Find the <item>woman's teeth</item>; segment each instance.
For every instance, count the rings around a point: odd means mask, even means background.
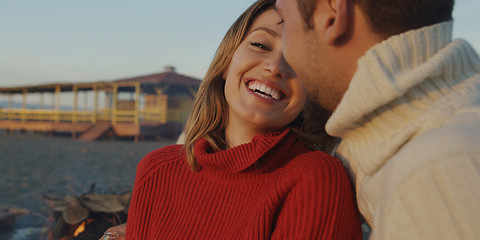
[[[248,83],[248,87],[250,90],[258,95],[267,99],[271,99],[280,100],[282,94],[277,90],[266,85],[260,82],[256,81],[251,81]]]

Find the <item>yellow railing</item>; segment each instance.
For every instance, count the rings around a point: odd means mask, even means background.
[[[63,111],[53,110],[24,109],[0,109],[0,120],[10,120],[33,121],[51,121],[82,122],[90,122],[95,121],[95,113],[92,111],[69,111],[61,110]]]
[[[156,111],[143,110],[139,112],[139,118],[141,122],[152,122],[166,123],[167,121],[166,115],[161,113],[162,112]]]
[[[84,111],[62,110],[38,109],[8,109],[0,108],[0,120],[32,121],[72,122],[93,123],[97,121],[109,121],[113,123],[121,122],[136,123],[140,123],[144,122],[149,123],[165,123],[168,121],[184,121],[187,115],[184,111],[176,110],[169,110],[165,112],[156,110],[141,110],[137,111],[133,110],[123,110],[103,109],[95,111]]]

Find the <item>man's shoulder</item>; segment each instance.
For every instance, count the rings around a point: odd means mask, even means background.
[[[455,115],[442,126],[428,131],[406,143],[399,152],[389,160],[382,175],[381,183],[384,187],[382,195],[382,210],[384,218],[376,220],[381,229],[400,229],[399,225],[408,230],[402,233],[406,236],[420,230],[426,236],[441,236],[436,232],[436,228],[425,227],[426,225],[435,226],[451,226],[452,221],[456,218],[462,227],[456,231],[448,231],[449,234],[458,233],[470,235],[479,231],[473,231],[470,226],[471,222],[479,219],[480,214],[470,210],[480,207],[476,200],[480,195],[480,189],[471,184],[480,181],[480,175],[476,169],[480,162],[480,121],[478,109],[471,108]],[[460,236],[449,236],[448,239],[456,239]],[[405,218],[415,220],[405,222]],[[420,226],[417,222],[423,222]]]
[[[464,150],[467,151],[470,149],[475,151],[480,145],[480,106],[472,106],[461,110],[456,113],[440,126],[431,129],[424,132],[407,143],[404,148],[409,149],[416,149],[416,151],[420,151],[430,155],[436,152],[456,152]]]
[[[458,162],[458,159],[467,157],[478,159],[480,155],[480,109],[471,108],[456,114],[450,118],[440,126],[425,131],[404,144],[387,162],[383,168],[382,172],[391,178],[395,178],[399,181],[402,181],[412,174],[425,170],[436,168],[440,165],[444,165],[448,162]]]

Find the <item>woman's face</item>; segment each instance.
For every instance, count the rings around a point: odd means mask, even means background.
[[[281,20],[275,11],[271,9],[261,14],[254,22],[245,38],[234,53],[232,60],[224,76],[226,80],[225,87],[226,100],[229,106],[229,119],[228,124],[232,126],[247,126],[256,131],[264,132],[279,129],[286,126],[298,116],[305,104],[307,99],[304,86],[284,59],[282,54],[281,37],[282,27],[278,24]]]

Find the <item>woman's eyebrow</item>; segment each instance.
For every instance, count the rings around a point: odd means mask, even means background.
[[[280,34],[273,30],[269,28],[265,27],[259,27],[255,29],[250,32],[252,33],[256,31],[264,31],[273,36],[274,37],[279,37],[280,35]]]

